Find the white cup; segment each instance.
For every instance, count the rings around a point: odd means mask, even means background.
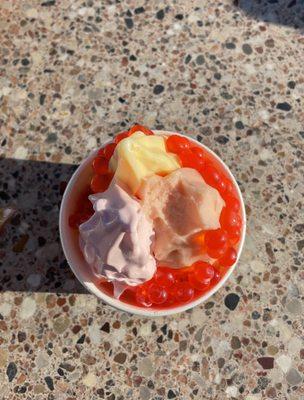
[[[198,298],[185,304],[166,309],[145,308],[126,303],[104,293],[98,285],[98,280],[85,260],[79,247],[78,238],[79,240],[78,232],[69,226],[69,216],[76,210],[76,200],[83,188],[88,185],[92,174],[92,169],[91,164],[98,151],[98,150],[93,151],[80,165],[71,178],[64,193],[60,209],[59,226],[61,242],[63,250],[70,267],[78,279],[86,289],[108,304],[123,311],[143,316],[152,317],[169,315],[185,311],[203,302],[208,299],[218,290],[223,286],[233,271],[239,259],[244,243],[246,228],[246,217],[244,204],[241,192],[233,175],[223,161],[213,152],[209,148],[192,138],[187,138],[197,145],[211,153],[221,164],[236,187],[241,204],[241,211],[243,224],[241,238],[237,250],[237,260],[229,269],[219,282],[207,292],[203,294]],[[157,135],[172,135],[177,133],[162,131],[152,131]],[[110,140],[103,144],[105,145],[110,142]]]

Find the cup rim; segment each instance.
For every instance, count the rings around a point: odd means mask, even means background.
[[[71,177],[64,192],[61,203],[59,217],[59,229],[61,244],[66,259],[71,269],[78,280],[89,292],[93,294],[106,303],[121,311],[146,317],[154,317],[172,315],[186,311],[202,303],[208,299],[224,285],[231,275],[235,268],[238,262],[243,249],[246,232],[246,212],[243,197],[237,182],[231,171],[222,159],[208,147],[195,139],[179,133],[175,132],[160,130],[152,130],[155,135],[164,135],[168,136],[175,135],[186,137],[197,145],[209,152],[219,162],[235,185],[240,200],[243,223],[242,233],[237,252],[237,257],[236,261],[226,272],[224,276],[214,287],[204,294],[196,299],[185,304],[166,309],[152,309],[136,306],[123,302],[108,295],[101,290],[92,282],[85,282],[82,278],[77,267],[77,256],[73,255],[70,248],[65,231],[67,221],[68,203],[69,195],[80,174],[94,158],[99,149],[93,150],[81,163]],[[112,139],[104,141],[103,146],[107,145]]]

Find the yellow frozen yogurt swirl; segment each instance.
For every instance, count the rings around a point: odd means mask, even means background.
[[[165,175],[181,167],[178,157],[174,154],[166,151],[165,138],[161,136],[153,135],[148,136],[141,132],[135,132],[133,135],[120,141],[116,148],[114,153],[110,160],[109,167],[115,173],[114,178],[126,185],[133,195],[136,193],[144,179],[154,174]]]

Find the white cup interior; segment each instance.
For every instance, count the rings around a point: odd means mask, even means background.
[[[208,148],[194,139],[188,138],[199,146],[211,153],[221,164],[233,182],[236,187],[241,204],[241,210],[243,222],[242,234],[237,250],[238,254],[236,262],[233,266],[231,266],[224,276],[212,289],[195,300],[179,306],[166,309],[145,308],[129,304],[114,298],[103,292],[97,284],[98,280],[91,270],[90,266],[86,262],[79,247],[77,231],[69,226],[69,216],[76,210],[76,201],[79,194],[84,187],[88,185],[92,172],[91,164],[98,150],[93,151],[80,165],[71,178],[64,193],[60,209],[59,226],[61,242],[63,250],[69,265],[77,278],[82,284],[89,291],[105,302],[120,310],[139,315],[152,317],[169,315],[185,311],[201,303],[206,300],[222,287],[233,271],[239,259],[244,243],[246,228],[246,220],[245,209],[242,195],[235,179],[229,169],[221,159],[213,152]],[[158,135],[171,135],[176,133],[164,131],[152,131]],[[105,145],[110,142],[110,140],[103,144]]]

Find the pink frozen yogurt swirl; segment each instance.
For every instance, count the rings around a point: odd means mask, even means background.
[[[113,282],[114,290],[114,295],[117,299],[126,287],[126,285],[132,286],[136,286],[152,278],[156,269],[156,262],[150,250],[154,233],[151,222],[147,219],[141,208],[140,204],[136,199],[132,197],[115,182],[110,185],[107,191],[89,196],[95,212],[91,218],[79,227],[80,235],[80,246],[86,261],[92,268],[94,272],[98,277],[102,277],[109,281]]]

